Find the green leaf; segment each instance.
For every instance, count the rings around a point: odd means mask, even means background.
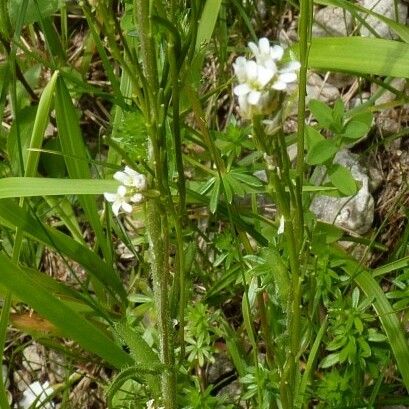
[[[29,154],[30,139],[36,114],[36,106],[31,106],[25,108],[19,112],[19,121],[18,125],[19,129],[19,135],[21,143],[21,150],[24,167],[26,167],[27,161]],[[19,152],[17,136],[17,123],[14,121],[10,129],[9,135],[7,139],[7,149],[12,171],[15,174],[19,174],[19,170],[20,166],[18,158],[19,158]]]
[[[211,192],[209,206],[210,212],[214,214],[217,210],[220,193],[220,189],[221,183],[219,178],[216,178]]]
[[[229,172],[229,173],[233,178],[249,186],[256,188],[262,188],[263,184],[260,179],[253,175],[250,175],[239,169],[234,169]]]
[[[57,327],[61,332],[63,336],[70,338],[79,343],[83,348],[92,353],[96,354],[118,369],[131,364],[133,359],[120,348],[103,332],[97,327],[93,325],[76,312],[56,298],[36,282],[32,280],[31,276],[10,261],[6,255],[0,253],[0,263],[2,274],[0,274],[0,283],[7,287],[10,291]]]
[[[59,231],[43,224],[37,219],[33,217],[25,210],[17,205],[13,200],[3,198],[0,202],[0,222],[9,227],[22,229],[24,233],[28,235],[32,238],[50,247],[55,249],[81,265],[92,275],[97,279],[108,289],[110,289],[113,295],[118,295],[124,300],[126,300],[126,293],[122,283],[115,271],[97,256],[95,252],[82,245],[73,239]]]
[[[41,10],[41,17],[47,17],[57,12],[59,8],[63,5],[63,0],[37,0],[35,1],[29,1],[26,13],[23,22],[24,25],[31,24],[40,21],[40,16],[37,10]],[[10,0],[8,5],[10,21],[13,26],[16,24],[16,21],[19,14],[20,6],[23,0]]]
[[[372,276],[375,277],[383,275],[406,267],[409,266],[409,256],[400,259],[384,265],[372,270]]]
[[[409,66],[407,62],[409,59],[409,45],[398,41],[361,37],[333,37],[329,38],[313,38],[308,60],[309,68],[327,71],[336,71],[398,77],[409,78]]]
[[[337,146],[330,140],[325,139],[312,146],[312,147],[308,152],[306,158],[306,162],[310,165],[318,165],[322,164],[326,162],[334,157],[338,150]]]
[[[382,325],[392,350],[399,370],[406,388],[409,392],[409,367],[407,364],[409,361],[409,346],[400,322],[395,312],[386,297],[382,289],[368,271],[364,270],[358,262],[349,257],[342,250],[332,247],[331,251],[339,256],[343,261],[343,267],[346,273],[351,276],[367,297],[373,299],[372,304]]]
[[[212,36],[217,20],[222,1],[220,0],[207,0],[205,4],[201,15],[197,32],[195,50],[199,50],[203,43],[208,43]]]
[[[34,149],[40,149],[44,138],[45,131],[48,125],[55,87],[56,82],[58,75],[58,71],[56,71],[51,78],[47,85],[44,89],[41,96],[35,117],[34,124],[31,121],[32,132],[31,136],[27,162],[25,172],[25,176],[35,176],[37,172],[37,169],[40,156],[40,153]]]
[[[359,304],[360,292],[358,287],[355,287],[352,293],[352,306],[355,308],[357,308],[358,304]]]
[[[310,126],[306,126],[306,149],[309,150],[316,144],[322,141],[326,139],[314,128]]]
[[[67,88],[62,77],[58,77],[56,84],[55,107],[57,124],[62,151],[65,156],[65,160],[68,173],[71,179],[91,179],[91,173],[87,162],[88,156],[87,150],[82,136],[77,115]],[[96,204],[95,198],[87,195],[81,195],[79,200],[90,223],[95,232],[96,237],[104,255],[109,262],[111,255],[102,227]],[[80,160],[70,159],[77,156]]]
[[[129,327],[129,324],[119,323],[121,322],[115,324],[115,329],[120,337],[129,348],[132,356],[136,363],[147,364],[145,365],[154,364],[159,364],[160,361],[157,355],[147,343],[143,337],[134,330]]]
[[[313,233],[313,245],[317,241],[323,244],[330,244],[335,242],[342,238],[343,234],[343,230],[339,228],[333,224],[327,223],[321,221],[317,221]]]
[[[334,353],[330,354],[324,358],[321,362],[319,366],[322,368],[328,368],[335,365],[336,364],[340,361],[340,355],[337,351],[337,353]]]
[[[345,109],[343,101],[340,97],[339,99],[337,99],[334,105],[333,111],[333,115],[334,121],[335,122],[337,126],[341,127],[342,125]]]
[[[350,139],[355,140],[365,137],[370,130],[372,125],[373,117],[372,112],[363,112],[352,117],[347,123],[344,127],[342,137],[346,139]]]
[[[368,340],[371,342],[383,342],[387,341],[387,337],[383,334],[379,333],[375,328],[370,328],[368,331]]]
[[[100,195],[106,192],[115,192],[119,184],[116,180],[86,179],[68,179],[46,178],[23,177],[0,178],[0,199],[7,198],[21,197],[40,196],[71,195]]]
[[[351,196],[355,195],[357,191],[357,187],[356,182],[352,176],[351,171],[343,166],[338,164],[334,164],[330,166],[328,173],[331,183],[343,194],[347,196]]]
[[[330,128],[334,121],[332,109],[327,105],[321,101],[317,100],[311,100],[309,103],[309,108],[311,112],[321,127],[328,129]]]

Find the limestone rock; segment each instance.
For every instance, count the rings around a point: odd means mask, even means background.
[[[341,8],[337,7],[328,6],[320,9],[315,13],[314,20],[315,22],[312,28],[312,33],[313,37],[340,36],[347,36],[352,30],[352,18],[350,14]]]
[[[396,21],[395,10],[395,0],[359,0],[362,6],[379,14]],[[371,28],[379,34],[381,38],[387,39],[388,38],[396,39],[397,35],[389,28],[389,26],[374,16],[368,15],[365,20]],[[407,5],[399,1],[398,2],[398,19],[401,24],[406,24],[408,9]],[[362,36],[372,37],[375,35],[366,27],[362,25],[360,32]]]
[[[316,196],[311,203],[310,210],[321,220],[328,223],[334,224],[352,233],[359,234],[365,234],[372,226],[374,215],[374,200],[370,190],[370,181],[367,170],[359,163],[357,155],[352,154],[347,150],[341,150],[336,155],[333,162],[342,165],[349,169],[354,179],[362,184],[356,195],[344,197]],[[323,173],[323,168],[317,168],[315,176],[318,180]]]

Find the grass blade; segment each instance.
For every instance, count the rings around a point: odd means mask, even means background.
[[[86,350],[99,356],[113,366],[119,368],[132,364],[132,359],[104,333],[98,328],[87,321],[76,312],[68,307],[63,303],[52,295],[46,290],[33,281],[29,274],[22,270],[16,265],[10,261],[6,255],[0,253],[0,264],[2,271],[0,278],[0,283],[5,286],[21,300],[29,305],[42,316],[48,320],[58,328],[64,336],[74,340]]]
[[[0,179],[0,199],[7,198],[21,197],[40,196],[71,195],[100,195],[105,192],[115,192],[119,184],[116,180],[72,179],[46,178],[24,177],[12,177]]]
[[[33,217],[25,210],[17,205],[13,200],[3,198],[0,202],[0,223],[12,228],[21,228],[23,232],[32,238],[50,247],[55,249],[81,265],[93,276],[109,289],[115,295],[119,295],[124,300],[126,300],[126,292],[121,281],[118,276],[114,273],[112,268],[97,256],[95,252],[82,245],[70,237],[54,229],[43,224],[37,219]]]
[[[204,6],[200,20],[197,33],[195,49],[198,51],[202,45],[208,43],[212,36],[217,20],[222,1],[220,0],[207,0]]]
[[[354,37],[334,37],[330,38],[316,38],[312,40],[309,58],[309,68],[331,71],[338,71],[356,73],[409,78],[409,66],[407,62],[409,59],[409,45],[401,42],[374,38]],[[297,47],[294,48],[298,52]]]
[[[55,107],[56,111],[56,116],[62,152],[67,155],[74,155],[84,160],[66,160],[66,166],[71,179],[91,179],[91,173],[88,164],[84,159],[88,159],[87,151],[82,136],[78,121],[78,118],[68,90],[62,78],[58,77],[56,85]],[[107,260],[111,260],[111,254],[102,227],[99,217],[95,199],[92,197],[85,195],[78,198],[90,223],[95,233],[98,242],[101,247],[103,253]]]

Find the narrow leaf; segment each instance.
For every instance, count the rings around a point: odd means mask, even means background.
[[[26,177],[12,177],[0,179],[0,199],[7,198],[21,197],[40,196],[71,195],[100,195],[106,192],[115,192],[119,184],[114,180],[73,179],[44,178]]]
[[[112,268],[109,266],[93,252],[70,237],[57,230],[43,224],[38,220],[30,215],[27,211],[19,207],[12,199],[2,199],[0,202],[0,223],[12,228],[21,228],[23,232],[38,241],[55,249],[81,265],[92,275],[114,294],[119,295],[124,301],[126,298],[126,293],[121,281]]]
[[[31,279],[30,275],[11,262],[6,255],[0,253],[0,264],[2,272],[0,276],[0,283],[5,286],[21,300],[29,305],[42,316],[48,320],[58,328],[64,336],[72,339],[77,342],[85,349],[90,352],[99,356],[118,369],[123,367],[132,363],[131,357],[120,348],[104,333],[98,328],[90,323],[73,310],[68,307]]]
[[[310,68],[328,71],[337,71],[377,75],[409,78],[409,66],[407,62],[409,58],[409,45],[401,42],[374,38],[356,37],[333,37],[329,38],[316,38],[312,40],[308,63]]]

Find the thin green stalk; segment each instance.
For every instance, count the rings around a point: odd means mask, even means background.
[[[160,198],[153,198],[148,201],[146,208],[146,229],[151,255],[150,261],[158,326],[160,358],[166,369],[161,376],[161,389],[164,409],[176,409],[176,377],[174,357],[173,332],[171,325],[170,307],[168,290],[170,278],[169,263],[169,229],[166,208]],[[155,171],[155,177],[150,179],[149,183],[155,183],[165,203],[172,199],[169,195],[168,182],[164,180],[167,173],[166,146],[163,142],[164,134],[160,113],[159,102],[162,94],[159,89],[157,65],[151,22],[151,16],[150,3],[145,0],[134,0],[135,20],[138,27],[141,49],[144,74],[147,80],[145,95],[149,100],[145,113],[146,126],[149,138],[149,164]]]
[[[299,27],[300,49],[300,59],[301,67],[299,75],[299,83],[298,114],[297,151],[296,176],[296,190],[297,206],[296,221],[297,236],[302,241],[304,226],[304,222],[302,196],[302,192],[304,176],[304,144],[305,122],[306,98],[307,72],[309,51],[311,46],[311,30],[313,18],[313,4],[312,0],[300,0],[300,18]]]

